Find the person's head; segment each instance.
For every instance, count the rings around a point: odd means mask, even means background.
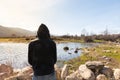
[[[50,38],[50,34],[48,29],[46,25],[45,24],[41,24],[38,29],[37,33],[37,37],[40,39],[46,39]]]

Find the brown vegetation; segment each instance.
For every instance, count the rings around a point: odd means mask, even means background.
[[[79,42],[103,42],[107,41],[116,42],[120,42],[120,34],[106,34],[92,35],[83,35],[83,34],[80,36],[76,36],[78,35],[72,36],[74,35],[68,35],[56,36],[52,36],[52,40],[53,39],[57,41],[66,41]]]

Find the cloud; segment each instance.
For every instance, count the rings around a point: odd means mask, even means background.
[[[28,10],[34,10],[39,9],[40,10],[47,9],[52,6],[53,6],[63,0],[0,0],[0,4],[3,9],[5,9],[10,10],[8,9],[12,10],[17,11],[25,10],[26,12],[26,8]]]

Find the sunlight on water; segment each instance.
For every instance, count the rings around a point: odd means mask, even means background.
[[[15,68],[19,67],[20,68],[21,68],[27,65],[27,57],[28,47],[27,49],[28,45],[29,44],[19,43],[1,43],[0,46],[0,56],[1,54],[0,59],[0,63],[5,63],[11,65]]]

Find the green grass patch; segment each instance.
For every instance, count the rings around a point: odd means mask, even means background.
[[[106,42],[103,40],[94,40],[94,42],[99,43]]]
[[[89,55],[84,54],[78,57],[65,62],[65,64],[67,64],[71,65],[70,68],[70,70],[77,70],[80,65],[83,64],[88,61],[92,61],[96,60],[96,57],[89,56]]]

